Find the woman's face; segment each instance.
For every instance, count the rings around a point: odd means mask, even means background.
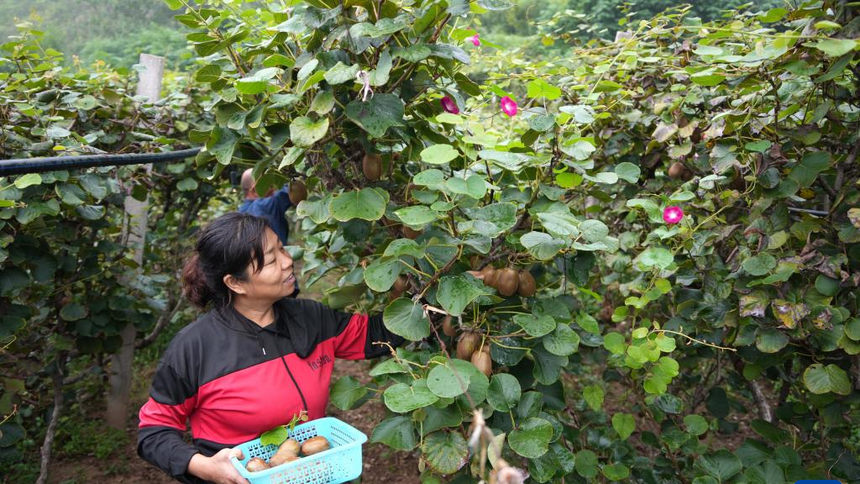
[[[253,300],[274,302],[292,294],[296,287],[296,281],[293,271],[293,261],[291,257],[283,247],[278,237],[272,230],[267,228],[265,238],[263,264],[261,268],[256,267],[256,261],[252,261],[246,271],[248,277],[247,281],[239,283],[241,287],[241,293],[246,297]]]

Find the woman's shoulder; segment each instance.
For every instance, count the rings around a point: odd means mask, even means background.
[[[211,310],[199,316],[194,322],[187,325],[176,334],[171,341],[167,349],[166,355],[175,355],[179,353],[186,353],[190,350],[199,348],[206,343],[206,340],[212,337],[217,333],[219,325],[215,324],[216,315],[215,310]]]

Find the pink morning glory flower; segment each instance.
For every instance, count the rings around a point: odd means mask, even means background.
[[[448,96],[444,96],[440,101],[441,105],[446,112],[453,114],[459,114],[459,109],[454,100]]]
[[[513,99],[508,96],[503,96],[500,101],[500,105],[503,112],[510,117],[512,117],[517,114],[518,108],[517,103]]]
[[[476,47],[481,45],[481,40],[480,42],[479,34],[476,34],[473,36],[466,39],[470,41],[474,44],[472,45],[476,46]]]
[[[684,212],[680,207],[676,206],[669,206],[664,209],[663,214],[663,220],[668,224],[676,224],[680,222],[684,216]]]

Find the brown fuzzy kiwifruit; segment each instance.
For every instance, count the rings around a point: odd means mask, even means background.
[[[495,283],[497,279],[498,271],[494,267],[487,265],[480,271],[483,276],[483,282],[486,286],[491,287],[495,287]]]
[[[307,199],[308,192],[306,186],[301,180],[297,180],[290,183],[288,196],[293,206],[297,206],[300,202]]]
[[[443,320],[442,325],[442,329],[444,334],[450,337],[454,337],[456,335],[456,331],[452,324],[452,319],[453,319],[451,315],[446,315]]]
[[[505,268],[500,270],[496,281],[495,287],[501,296],[508,297],[517,292],[519,281],[518,271],[512,268]]]
[[[393,290],[400,294],[406,291],[407,287],[407,278],[403,275],[398,276],[393,285]]]
[[[374,181],[379,179],[382,173],[382,162],[381,158],[378,154],[366,153],[363,158],[362,163],[362,170],[365,177],[370,181]]]
[[[308,456],[316,454],[324,451],[329,449],[330,445],[328,441],[325,437],[321,436],[317,436],[307,440],[302,444],[301,448],[301,452],[304,456]]]
[[[473,333],[466,333],[461,336],[456,348],[456,352],[457,358],[468,361],[476,349],[479,343],[479,338],[477,334]]]
[[[688,171],[688,169],[683,163],[675,161],[668,169],[667,173],[670,178],[677,179],[681,179],[685,178]]]
[[[534,278],[528,270],[524,270],[519,272],[518,277],[518,283],[517,292],[520,296],[525,297],[530,297],[534,295],[536,291],[536,282]]]
[[[405,237],[410,239],[414,239],[418,237],[422,232],[417,230],[414,230],[409,227],[404,225],[402,228],[402,232]]]
[[[489,353],[485,351],[477,351],[472,354],[471,359],[472,364],[480,371],[489,377],[492,373],[492,361]]]
[[[270,469],[270,466],[262,459],[258,457],[254,457],[250,459],[246,465],[246,469],[250,472],[258,472]]]
[[[288,458],[298,456],[301,446],[295,439],[288,439],[282,443],[277,451],[273,456],[269,458],[269,465],[273,467],[288,462]]]

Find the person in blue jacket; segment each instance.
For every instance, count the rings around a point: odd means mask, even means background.
[[[289,195],[289,187],[286,183],[281,189],[276,191],[272,186],[263,197],[259,196],[256,189],[256,182],[253,176],[252,169],[246,169],[242,175],[240,185],[244,195],[244,199],[239,208],[238,212],[256,216],[267,220],[271,228],[278,237],[282,245],[288,245],[289,228],[285,213],[292,205]],[[299,293],[298,284],[291,297],[296,297]]]

